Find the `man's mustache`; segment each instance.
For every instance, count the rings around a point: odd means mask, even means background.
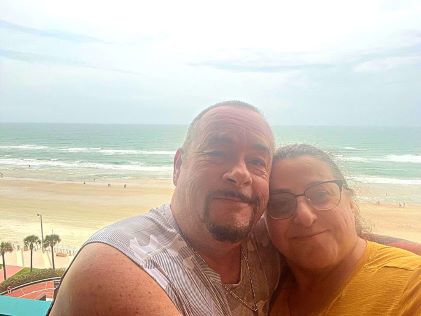
[[[259,199],[256,197],[250,197],[240,192],[231,190],[216,190],[211,193],[208,197],[209,200],[213,198],[233,198],[237,199],[242,202],[255,205],[258,203]]]

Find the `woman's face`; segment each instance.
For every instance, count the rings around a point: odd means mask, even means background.
[[[266,215],[267,226],[273,243],[286,258],[290,266],[308,270],[319,270],[328,268],[337,265],[353,248],[358,238],[355,227],[354,207],[349,191],[343,188],[340,203],[331,210],[320,211],[313,208],[303,196],[297,197],[297,206],[294,214],[290,218],[279,220]],[[302,156],[297,158],[281,160],[274,163],[270,183],[270,191],[284,191],[296,194],[301,194],[309,187],[316,183],[336,179],[327,163],[310,156]]]

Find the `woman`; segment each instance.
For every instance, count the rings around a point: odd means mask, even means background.
[[[291,145],[279,149],[274,156],[270,188],[270,199],[266,216],[268,230],[273,243],[284,256],[289,268],[281,285],[273,299],[271,315],[421,315],[421,257],[401,249],[394,248],[367,241],[360,237],[361,229],[358,218],[358,209],[353,198],[353,194],[339,168],[326,153],[310,145]]]

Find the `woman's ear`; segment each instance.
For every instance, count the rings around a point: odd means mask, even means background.
[[[176,152],[173,163],[173,183],[176,187],[180,173],[182,162],[183,151],[180,147]]]

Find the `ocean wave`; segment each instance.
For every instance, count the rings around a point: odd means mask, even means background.
[[[405,155],[387,155],[384,159],[384,161],[396,162],[415,163],[421,163],[421,155],[415,155],[407,154]]]
[[[343,149],[350,150],[356,150],[354,151],[362,150],[354,147],[348,146],[346,146],[342,148],[345,148]]]
[[[338,156],[337,155],[338,159],[345,161],[358,162],[368,162],[372,159],[360,157],[350,157],[342,156]]]
[[[72,147],[68,148],[50,148],[54,150],[54,149],[59,150],[65,152],[75,153],[86,152],[94,152],[99,150],[102,148],[95,148],[77,147]]]
[[[421,179],[401,179],[395,178],[375,177],[368,177],[361,176],[357,177],[351,177],[348,179],[364,183],[379,184],[390,184],[409,185],[421,185]]]
[[[9,149],[26,150],[44,150],[49,148],[48,146],[36,145],[0,145],[0,149]]]
[[[22,159],[0,159],[0,164],[6,165],[19,166],[19,167],[26,166],[33,168],[53,167],[57,167],[67,169],[98,169],[109,170],[132,171],[146,171],[155,172],[172,171],[173,168],[172,165],[150,166],[143,165],[139,163],[133,164],[121,164],[119,165],[115,164],[95,163],[78,161],[68,162],[53,160]]]
[[[155,151],[135,150],[129,150],[111,149],[102,149],[98,151],[105,154],[113,155],[116,154],[124,154],[122,155],[129,154],[150,155],[175,155],[175,151]]]
[[[369,157],[349,156],[339,155],[341,154],[337,155],[336,154],[336,158],[343,161],[360,162],[387,162],[408,163],[421,163],[421,155],[414,155],[410,154],[400,155],[392,155],[394,154],[383,156],[385,157]]]
[[[25,150],[30,151],[37,150],[65,152],[72,153],[100,153],[106,155],[175,155],[176,151],[158,150],[148,150],[126,149],[118,149],[95,147],[52,147],[41,145],[0,145],[0,150],[3,149]]]

